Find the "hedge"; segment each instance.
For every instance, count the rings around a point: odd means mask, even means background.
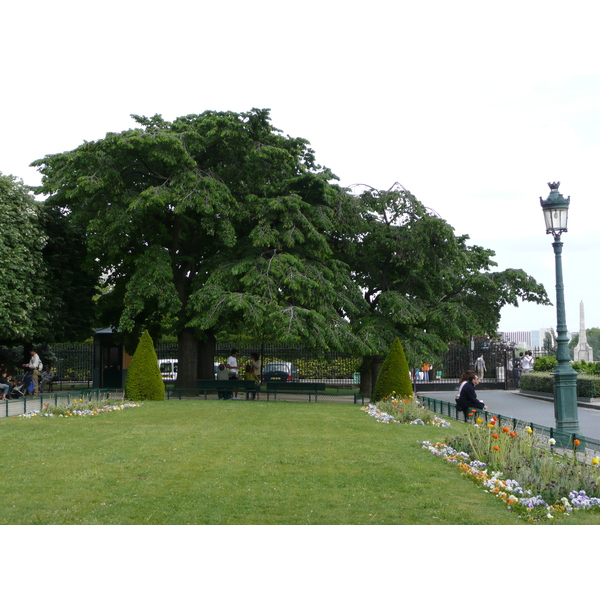
[[[520,389],[524,391],[541,392],[553,394],[554,388],[554,377],[551,373],[545,372],[535,372],[522,375],[520,382]],[[578,374],[577,379],[577,396],[583,398],[596,398],[600,397],[600,376],[584,374]]]

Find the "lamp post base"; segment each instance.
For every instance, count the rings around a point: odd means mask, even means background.
[[[567,364],[561,369],[561,364],[554,372],[554,406],[556,426],[556,435],[561,443],[569,446],[573,435],[579,435],[579,426],[577,408],[577,373]]]

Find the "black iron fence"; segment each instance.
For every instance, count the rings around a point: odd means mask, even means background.
[[[481,355],[485,366],[481,388],[512,389],[516,387],[513,365],[518,352],[510,349],[491,347],[476,352],[466,347],[453,346],[424,370],[422,364],[411,368],[411,376],[418,391],[452,389],[464,371],[475,368],[476,361]],[[294,347],[276,343],[251,344],[241,343],[236,345],[239,351],[238,364],[242,366],[249,362],[251,353],[256,352],[261,356],[263,366],[273,362],[291,363],[302,380],[324,381],[342,385],[357,385],[360,380],[359,370],[362,359],[347,353],[318,353],[311,349],[300,346]],[[49,365],[55,374],[54,385],[57,389],[69,388],[73,385],[91,387],[93,366],[93,343],[39,344],[36,348],[44,365]],[[22,345],[10,348],[0,346],[0,364],[6,365],[10,374],[18,375],[23,373],[22,364],[27,359]],[[177,359],[177,342],[162,342],[157,345],[158,359]],[[225,362],[232,348],[231,343],[217,345],[214,363]],[[534,358],[548,354],[541,349],[533,349]]]
[[[58,389],[75,386],[80,387],[91,387],[93,363],[93,343],[36,344],[36,350],[44,366],[49,366],[54,374],[52,387]],[[0,347],[0,361],[7,369],[8,374],[18,377],[22,375],[24,371],[22,365],[30,360],[22,345],[13,347]]]
[[[292,371],[299,373],[299,379],[308,380],[325,380],[342,385],[346,385],[358,383],[358,372],[362,359],[346,353],[331,352],[324,355],[318,353],[311,349],[300,346],[292,347],[278,343],[246,344],[242,343],[235,346],[238,351],[238,365],[243,366],[250,363],[251,353],[258,353],[262,361],[263,368],[270,363],[276,362],[291,363]],[[177,343],[158,343],[157,348],[157,355],[159,359],[177,359]],[[214,363],[226,363],[234,346],[232,344],[218,344],[215,352]]]

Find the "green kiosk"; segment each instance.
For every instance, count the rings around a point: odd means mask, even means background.
[[[93,371],[93,387],[96,389],[123,389],[127,372],[131,358],[124,350],[121,333],[111,328],[95,329],[94,338]]]

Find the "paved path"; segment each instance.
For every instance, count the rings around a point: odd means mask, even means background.
[[[555,427],[554,404],[550,401],[523,396],[512,391],[492,390],[477,390],[477,397],[486,404],[491,412],[548,427]],[[593,408],[584,408],[580,405],[578,409],[579,427],[581,434],[600,441],[600,405]],[[456,391],[438,392],[424,392],[420,395],[454,403]]]

